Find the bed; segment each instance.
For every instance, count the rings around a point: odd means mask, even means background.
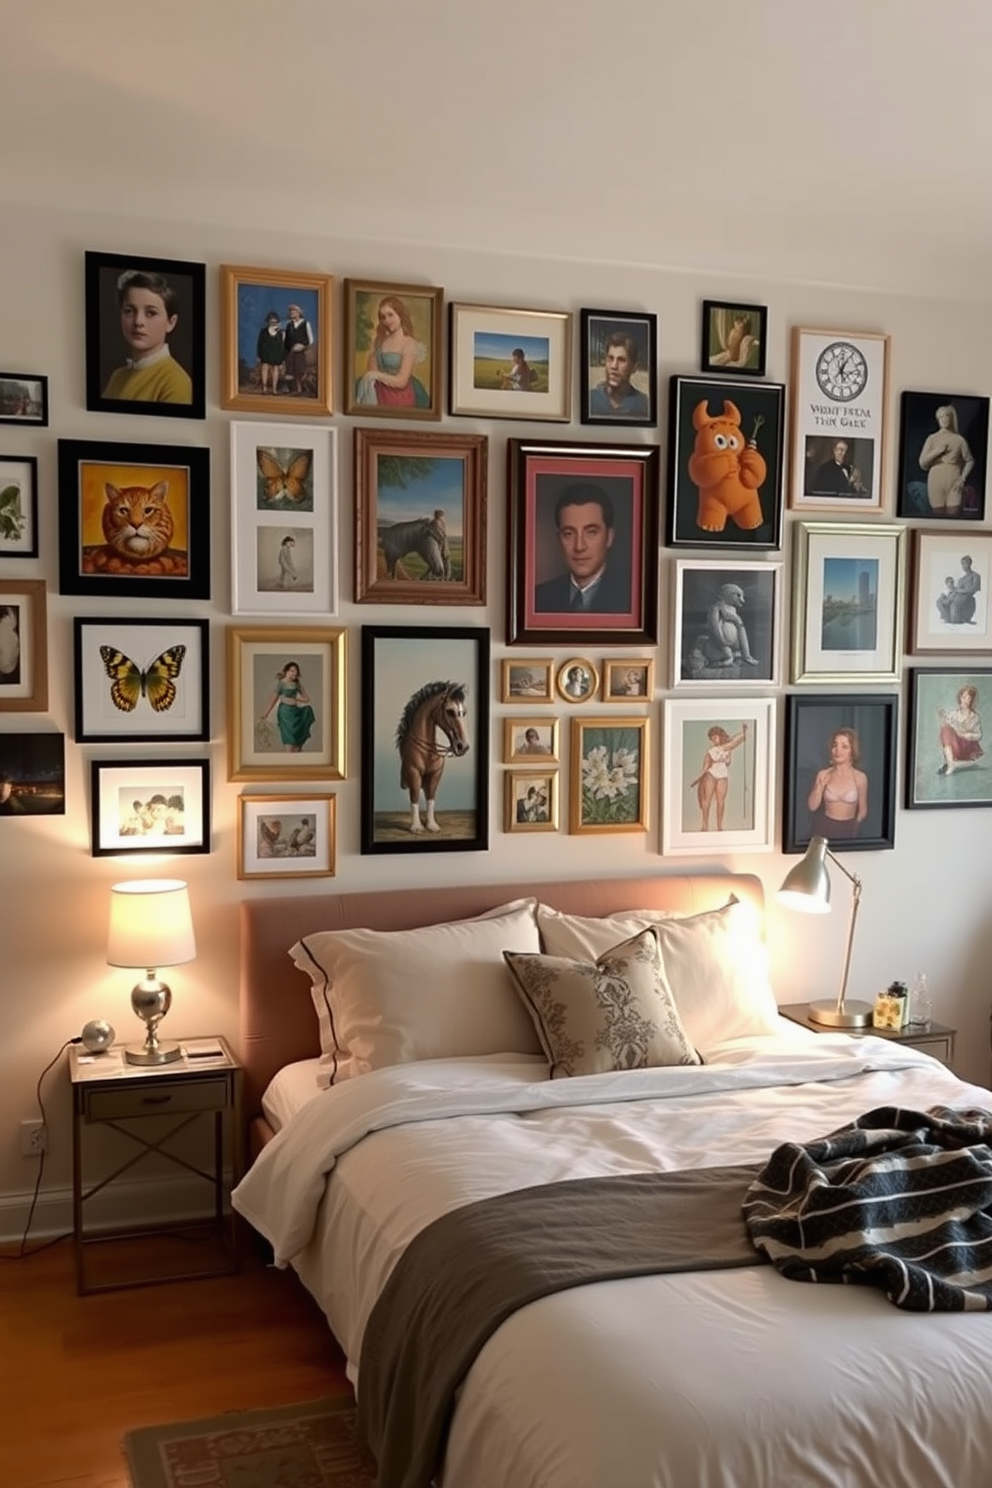
[[[246,900],[242,906],[242,1043],[253,1161],[234,1203],[315,1296],[344,1351],[365,1419],[390,1432],[398,1360],[431,1360],[420,1372],[434,1377],[437,1343],[417,1344],[400,1281],[410,1260],[430,1264],[432,1236],[463,1220],[501,1214],[506,1203],[570,1202],[589,1193],[626,1215],[636,1186],[661,1184],[651,1199],[682,1228],[685,1177],[749,1183],[781,1143],[810,1143],[870,1111],[982,1111],[992,1099],[922,1052],[873,1038],[811,1033],[776,1016],[759,956],[746,967],[743,951],[761,944],[762,883],[750,875],[704,874]],[[992,1449],[992,1319],[972,1311],[908,1312],[875,1286],[800,1284],[754,1256],[710,1254],[721,1226],[704,1224],[667,1268],[554,1281],[482,1335],[443,1414],[436,1465],[442,1488],[807,1488],[826,1484],[857,1488],[987,1488]],[[661,1065],[637,1069],[593,1045],[540,1023],[540,989],[568,969],[597,963],[635,979],[667,967],[680,1020]],[[324,936],[352,959],[336,963],[339,988],[380,954],[400,952],[407,1001],[426,997],[434,1031],[388,1028],[396,1003],[338,1007],[329,1029],[326,984],[315,969]],[[416,1488],[423,1442],[408,1450],[402,1418],[380,1464],[382,1488]],[[473,974],[445,989],[446,960],[464,954]],[[501,949],[498,968],[475,954],[484,938]],[[569,1251],[568,1264],[587,1265],[584,1235]],[[537,947],[530,942],[533,905],[540,906]],[[462,1008],[478,1003],[479,1017],[468,1029]],[[449,1285],[444,1268],[424,1293]]]

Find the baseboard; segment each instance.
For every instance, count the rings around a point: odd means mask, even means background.
[[[117,1180],[85,1204],[86,1229],[109,1228],[140,1223],[144,1226],[212,1216],[212,1193],[205,1199],[202,1179],[181,1177],[136,1181]],[[72,1233],[72,1190],[67,1187],[42,1189],[37,1199],[27,1240],[27,1248],[40,1241]],[[21,1242],[31,1209],[32,1191],[0,1195],[0,1245],[15,1246]],[[225,1176],[225,1193],[230,1191],[230,1174]]]

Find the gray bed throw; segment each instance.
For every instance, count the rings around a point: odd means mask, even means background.
[[[578,1179],[520,1190],[465,1206],[434,1221],[411,1242],[392,1272],[370,1316],[361,1348],[358,1388],[358,1422],[378,1463],[377,1488],[427,1488],[439,1463],[456,1392],[481,1347],[508,1315],[540,1297],[587,1283],[655,1273],[747,1266],[761,1263],[744,1227],[741,1204],[759,1169],[756,1165]]]
[[[786,1278],[814,1282],[854,1282],[879,1286],[897,1307],[915,1311],[989,1310],[992,1298],[992,1112],[935,1107],[924,1112],[882,1106],[830,1135],[803,1145],[786,1143],[774,1152],[747,1196],[743,1212],[754,1243]]]

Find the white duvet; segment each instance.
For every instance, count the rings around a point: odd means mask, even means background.
[[[905,1314],[869,1288],[812,1286],[785,1281],[767,1266],[612,1281],[554,1295],[518,1311],[486,1344],[466,1378],[452,1423],[443,1488],[943,1488],[987,1488],[992,1479],[992,1314]],[[707,1051],[707,1065],[548,1081],[543,1060],[434,1061],[367,1074],[313,1098],[270,1143],[235,1192],[235,1207],[272,1243],[279,1263],[292,1262],[322,1305],[356,1378],[362,1335],[372,1305],[402,1249],[421,1227],[451,1208],[508,1189],[586,1175],[759,1162],[782,1140],[809,1140],[878,1105],[985,1107],[990,1093],[963,1084],[929,1056],[876,1039],[821,1035],[741,1040]]]

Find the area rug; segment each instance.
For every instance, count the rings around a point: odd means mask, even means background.
[[[124,1434],[124,1448],[134,1488],[259,1488],[375,1488],[375,1463],[357,1435],[354,1400],[343,1397],[278,1408],[231,1412],[210,1418],[137,1429]]]

